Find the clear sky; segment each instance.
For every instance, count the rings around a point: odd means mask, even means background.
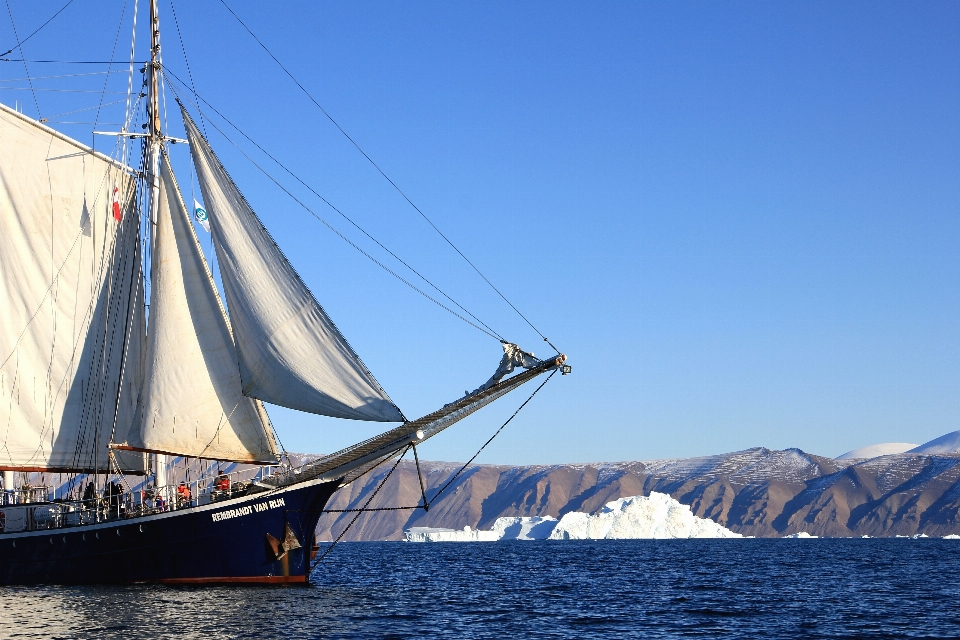
[[[479,459],[509,464],[628,460],[701,455],[756,447],[795,447],[830,457],[876,441],[924,442],[960,426],[960,90],[960,6],[954,3],[826,2],[517,3],[513,2],[227,2],[373,159],[552,342],[569,355],[575,374],[553,379]],[[186,81],[182,38],[197,92],[341,209],[496,330],[538,354],[551,352],[534,331],[485,285],[302,94],[217,0],[176,3],[179,36],[167,0],[160,0],[164,63]],[[497,342],[432,305],[374,266],[287,198],[209,127],[211,142],[282,248],[375,375],[409,417],[424,415],[481,384],[501,356]],[[28,60],[103,60],[129,57],[130,0],[117,38],[123,0],[77,0],[24,46]],[[330,420],[274,408],[270,414],[288,450],[328,452],[377,433],[381,425]],[[424,445],[422,457],[464,461],[533,390],[522,389]],[[0,101],[37,115],[21,63],[0,63]],[[65,0],[10,0],[18,32],[22,38],[59,10]],[[37,92],[44,117],[98,104],[100,95]],[[274,166],[269,169],[323,217],[373,252],[376,248]],[[30,75],[88,72],[106,67],[29,64]],[[50,119],[58,128],[89,143],[93,125],[64,125],[83,114]],[[184,146],[171,150],[185,192],[192,181]],[[0,50],[13,46],[10,21],[1,16]],[[76,78],[70,86],[100,91],[100,76]],[[101,122],[119,122],[120,104],[104,110]],[[171,132],[182,136],[172,101],[168,103]],[[124,92],[127,77],[117,73],[108,88]],[[48,80],[35,87],[63,87],[63,80]],[[142,32],[136,59],[146,57]]]

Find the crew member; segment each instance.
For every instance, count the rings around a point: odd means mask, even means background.
[[[181,482],[177,489],[177,496],[178,506],[181,506],[190,502],[191,498],[191,492],[189,488],[185,482]]]

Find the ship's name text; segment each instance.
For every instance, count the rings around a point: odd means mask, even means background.
[[[214,513],[212,515],[213,522],[216,522],[248,515],[254,512],[262,512],[267,510],[285,506],[284,498],[278,498],[267,501]]]

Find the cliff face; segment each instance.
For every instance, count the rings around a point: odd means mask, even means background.
[[[866,460],[833,460],[790,449],[781,451],[757,448],[744,451],[700,458],[637,462],[517,467],[485,465],[471,466],[459,476],[427,513],[420,509],[386,511],[362,514],[343,540],[398,540],[409,526],[489,529],[498,516],[561,516],[570,511],[597,512],[605,503],[623,497],[663,492],[690,506],[695,515],[710,519],[736,532],[759,537],[777,537],[801,531],[820,536],[960,535],[960,454],[898,454]],[[413,506],[421,502],[420,486],[413,462],[402,461],[369,506],[373,507]],[[386,464],[336,493],[328,509],[361,508],[393,465]],[[459,464],[421,462],[428,497],[432,496],[460,468]],[[334,540],[356,513],[333,513],[323,516],[316,531],[320,540]]]

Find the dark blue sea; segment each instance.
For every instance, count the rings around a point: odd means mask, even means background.
[[[0,587],[0,638],[182,638],[212,640],[227,638],[613,638],[628,637],[651,638],[960,638],[960,540],[920,539],[735,540],[518,542],[422,544],[388,543],[341,543],[313,574],[313,587]]]

